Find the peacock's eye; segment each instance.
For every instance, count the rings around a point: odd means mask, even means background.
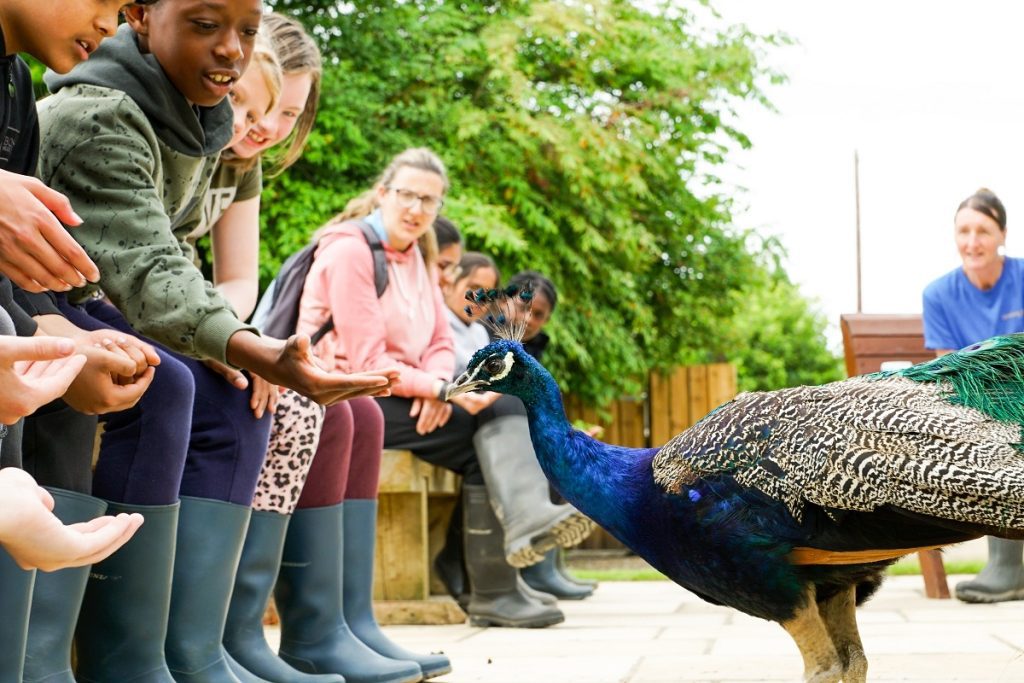
[[[493,376],[501,373],[504,368],[504,362],[502,358],[497,355],[486,360],[483,365],[484,370]]]

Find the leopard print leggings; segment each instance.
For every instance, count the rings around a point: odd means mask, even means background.
[[[267,453],[260,475],[252,506],[254,510],[291,514],[295,510],[318,445],[325,412],[324,407],[293,391],[287,389],[280,397],[274,414]]]

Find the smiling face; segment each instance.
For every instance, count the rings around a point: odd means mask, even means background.
[[[125,10],[130,24],[138,35],[141,49],[154,55],[174,85],[191,104],[208,107],[217,105],[230,91],[245,71],[251,58],[262,15],[261,0],[161,0],[154,5],[143,7],[133,5]]]
[[[458,318],[467,324],[476,320],[476,318],[466,313],[466,291],[482,289],[489,290],[497,287],[498,279],[498,273],[492,268],[484,266],[475,269],[457,280],[449,287],[445,289],[445,296],[446,304]]]
[[[232,148],[248,135],[255,124],[267,114],[272,100],[272,96],[266,80],[260,69],[253,65],[236,83],[229,95],[234,115],[233,128],[233,136],[226,147]]]
[[[1002,256],[999,249],[1005,244],[1005,233],[996,221],[987,215],[971,208],[963,208],[955,215],[955,239],[958,251],[962,260],[964,272],[971,276],[979,276],[984,280],[986,275],[998,274],[1002,265]]]
[[[232,151],[239,157],[245,159],[252,158],[284,140],[291,134],[306,105],[312,82],[311,76],[307,73],[283,75],[282,90],[276,107],[258,120],[247,135],[233,144]]]
[[[0,3],[0,20],[8,51],[28,53],[56,72],[65,73],[84,60],[97,48],[101,41],[116,32],[119,12],[126,4],[125,0],[65,0],[61,1],[15,0]]]
[[[436,173],[409,166],[403,166],[396,172],[388,185],[377,186],[376,197],[390,245],[397,250],[403,251],[428,230],[437,215],[437,208],[432,211],[425,210],[423,200],[431,198],[438,200],[443,199],[445,188],[444,179]],[[410,206],[402,195],[416,195]]]

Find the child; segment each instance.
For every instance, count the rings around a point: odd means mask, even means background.
[[[77,0],[72,3],[39,3],[32,0],[1,0],[0,5],[0,182],[0,296],[0,334],[32,336],[40,329],[32,314],[38,305],[51,314],[59,313],[48,299],[21,300],[32,312],[15,303],[11,280],[29,292],[60,291],[98,279],[98,269],[62,227],[59,221],[72,225],[81,223],[67,199],[30,176],[36,172],[39,132],[30,72],[17,52],[26,52],[56,71],[65,72],[89,56],[90,52],[115,30],[122,0]],[[93,338],[70,325],[66,329],[78,336],[77,350],[88,352],[89,372],[78,372],[74,381],[83,396],[103,394],[116,400],[135,401],[148,386],[149,378],[135,376],[147,372],[128,359],[127,352],[115,348],[109,332]],[[34,573],[20,570],[7,553],[0,552],[0,613],[6,615],[0,627],[0,640],[6,644],[0,657],[0,680],[21,680]],[[56,495],[54,513],[61,521],[84,521],[104,512],[102,501],[72,499],[70,508],[84,502],[80,510],[69,509],[67,497]],[[21,421],[4,430],[0,466],[21,464]],[[95,420],[86,419],[63,425],[69,430],[95,428]],[[10,397],[18,385],[7,382],[0,389]],[[115,376],[130,386],[115,389]],[[104,344],[106,338],[108,348],[94,348],[93,343]],[[147,366],[145,350],[136,347]]]
[[[345,665],[341,672],[355,681],[371,679],[383,683],[439,675],[451,669],[447,657],[424,654],[421,663],[383,656],[359,642],[347,631],[336,627],[342,613],[358,616],[351,628],[366,627],[371,607],[374,520],[367,519],[369,499],[375,504],[379,459],[351,458],[365,450],[358,444],[375,439],[368,418],[362,418],[364,408],[377,409],[370,398],[354,399],[329,407],[329,426],[324,444],[315,460],[324,410],[293,391],[285,391],[276,407],[270,443],[258,486],[226,625],[224,645],[238,667],[234,671],[274,681],[307,681],[311,678],[296,671],[270,649],[263,635],[262,613],[276,579],[286,535],[293,553],[298,539],[314,531],[320,553],[317,563],[329,577],[340,578],[343,564],[353,566],[357,558],[369,572],[350,571],[344,580],[346,600],[332,590],[303,591],[297,583],[281,606],[302,602],[310,624],[329,625],[314,637],[329,635],[326,641]],[[235,170],[221,175],[226,186],[214,184],[225,197],[238,187],[233,201],[222,213],[211,212],[205,225],[213,225],[212,237],[215,283],[243,316],[252,310],[257,287],[258,191],[243,191],[250,177],[258,183],[262,158],[271,157],[271,173],[280,173],[298,159],[308,137],[318,104],[321,63],[318,48],[296,20],[272,13],[263,18],[262,29],[273,42],[283,69],[282,97],[277,108],[227,151],[221,165]],[[362,500],[344,502],[348,510],[345,547],[353,546],[344,563],[341,536],[332,533],[331,519],[341,524],[341,502],[350,492]],[[353,415],[359,416],[359,438],[343,438],[337,427],[343,422],[351,427]],[[318,671],[339,671],[315,660]],[[265,406],[254,394],[254,409],[259,413]],[[306,479],[311,463],[316,471]],[[202,234],[203,225],[192,234]]]
[[[176,352],[233,364],[328,403],[355,395],[386,391],[390,378],[375,372],[356,377],[325,373],[315,365],[303,336],[284,341],[262,338],[237,318],[229,303],[205,281],[193,262],[181,223],[204,197],[222,147],[232,136],[232,113],[225,97],[244,72],[254,50],[262,9],[260,0],[228,0],[212,3],[195,0],[164,0],[149,6],[131,5],[125,9],[127,24],[85,64],[64,77],[47,77],[54,93],[41,113],[43,137],[40,169],[45,179],[69,195],[85,220],[75,236],[100,267],[102,290],[120,310],[78,291],[79,311],[101,326],[150,335]],[[93,486],[116,509],[145,511],[147,524],[123,550],[99,566],[95,574],[119,579],[89,582],[78,626],[80,680],[129,680],[152,671],[152,680],[171,681],[171,673],[190,680],[234,681],[220,646],[225,614],[257,477],[265,451],[269,420],[256,420],[248,407],[249,397],[196,360],[162,351],[161,370],[150,392],[154,400],[108,419]]]

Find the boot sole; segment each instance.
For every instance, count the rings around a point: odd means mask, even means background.
[[[564,615],[555,615],[550,617],[527,620],[510,620],[496,617],[478,616],[471,615],[469,619],[470,626],[479,627],[500,627],[523,628],[541,628],[557,624],[564,622]]]
[[[956,597],[963,602],[978,604],[986,604],[1010,601],[1024,600],[1024,589],[1016,589],[995,593],[988,593],[972,589],[956,590]]]
[[[543,533],[529,538],[528,543],[506,555],[506,562],[511,566],[517,568],[524,568],[538,563],[544,559],[545,553],[557,547],[569,548],[577,545],[588,537],[593,531],[596,526],[592,520],[581,513],[575,513],[558,522]]]

